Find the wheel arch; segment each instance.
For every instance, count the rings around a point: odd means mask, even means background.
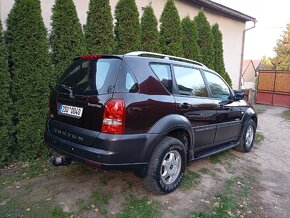
[[[251,119],[255,122],[257,128],[258,123],[258,119],[257,115],[253,109],[252,108],[248,108],[245,112],[244,115],[242,119],[242,123],[240,132],[239,137],[241,137],[241,135],[248,121]]]
[[[153,135],[153,139],[147,141],[146,146],[144,146],[143,155],[144,153],[144,159],[149,160],[156,147],[165,136],[170,136],[175,138],[179,140],[183,143],[185,144],[187,156],[187,159],[190,159],[193,153],[194,139],[194,135],[192,129],[191,123],[188,119],[181,115],[175,115],[177,114],[173,115],[168,115],[162,118],[153,125],[148,132],[148,135]]]

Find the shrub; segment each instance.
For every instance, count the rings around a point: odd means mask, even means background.
[[[0,103],[1,101],[0,108],[0,167],[6,164],[11,160],[12,156],[12,146],[14,145],[13,134],[13,125],[12,120],[13,108],[11,96],[10,97],[11,79],[8,69],[8,58],[3,35],[2,23],[0,21]]]
[[[116,53],[118,53],[122,54],[136,50],[140,50],[141,46],[140,39],[141,29],[140,31],[139,15],[137,7],[135,0],[119,0],[116,6],[115,11],[115,17],[116,21],[115,28],[116,49]]]
[[[202,61],[206,66],[210,68],[214,68],[214,41],[213,36],[211,31],[211,27],[203,11],[200,11],[196,17],[193,19],[195,20],[198,32],[198,44],[200,48]]]
[[[78,18],[76,9],[73,0],[56,0],[54,5],[52,9],[52,15],[51,19],[52,21],[51,25],[52,27],[50,37],[50,43],[52,51],[52,62],[54,66],[55,74],[55,79],[57,79],[66,69],[70,65],[72,60],[76,57],[85,53],[86,53],[84,38],[82,30],[81,25]]]
[[[232,81],[228,73],[226,72],[223,78],[224,78],[227,83],[228,83],[231,88],[232,86]]]
[[[159,52],[159,37],[158,26],[158,22],[154,14],[154,12],[152,6],[148,6],[144,8],[144,13],[141,20],[141,42],[142,50],[152,52]]]
[[[111,54],[113,51],[114,45],[113,24],[113,20],[111,12],[111,8],[109,0],[90,0],[89,6],[89,10],[87,14],[87,20],[85,30],[85,37],[86,45],[88,52],[92,54],[96,53],[107,54]]]
[[[41,15],[40,0],[31,0],[21,1],[19,0],[15,2],[7,20],[7,32],[6,36],[7,40],[10,58],[13,63],[12,79],[12,94],[15,107],[17,113],[17,117],[15,121],[16,125],[16,137],[17,141],[16,152],[20,160],[25,160],[34,158],[44,152],[46,147],[43,142],[43,135],[47,113],[47,108],[49,92],[48,84],[52,74],[52,70],[48,48],[47,33]]]
[[[167,0],[160,19],[161,24],[160,25],[160,48],[161,52],[165,54],[179,56],[183,56],[182,39],[182,29],[178,12],[173,0]]]
[[[191,22],[190,18],[187,16],[181,22],[183,30],[183,47],[184,57],[192,60],[201,61],[200,52],[197,42],[197,32],[195,22]]]
[[[213,69],[218,73],[226,80],[229,85],[231,85],[231,80],[228,74],[225,69],[224,58],[223,53],[223,49],[222,34],[220,30],[219,31],[219,26],[217,23],[212,26],[212,32],[214,40],[214,65]]]
[[[222,37],[222,33],[220,32],[218,24],[217,23],[212,26],[212,32],[214,39],[214,65],[213,69],[217,72],[222,76],[224,76],[225,72],[224,60],[223,55],[223,48]]]

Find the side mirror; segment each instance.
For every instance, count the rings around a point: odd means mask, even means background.
[[[244,92],[242,91],[234,91],[234,100],[236,101],[244,99]]]

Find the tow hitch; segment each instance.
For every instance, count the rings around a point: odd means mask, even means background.
[[[49,159],[49,160],[53,166],[59,167],[60,166],[70,166],[71,162],[72,162],[71,158],[68,157],[63,155],[52,155]]]

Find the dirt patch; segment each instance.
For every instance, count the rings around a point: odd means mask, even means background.
[[[0,215],[8,216],[43,217],[67,217],[71,215],[75,217],[111,217],[136,214],[140,217],[188,217],[195,216],[206,217],[206,215],[217,216],[221,214],[226,217],[234,216],[241,217],[290,217],[290,142],[290,122],[285,121],[281,115],[284,109],[275,107],[266,107],[259,117],[258,131],[264,136],[264,140],[253,148],[252,152],[245,154],[232,150],[228,151],[216,156],[192,162],[187,167],[188,175],[194,175],[188,179],[192,187],[187,185],[168,195],[155,195],[144,188],[141,180],[129,172],[94,170],[83,165],[75,164],[69,167],[54,168],[47,172],[34,178],[19,177],[15,178],[7,170],[0,175],[0,211]],[[132,199],[136,199],[136,205]]]

